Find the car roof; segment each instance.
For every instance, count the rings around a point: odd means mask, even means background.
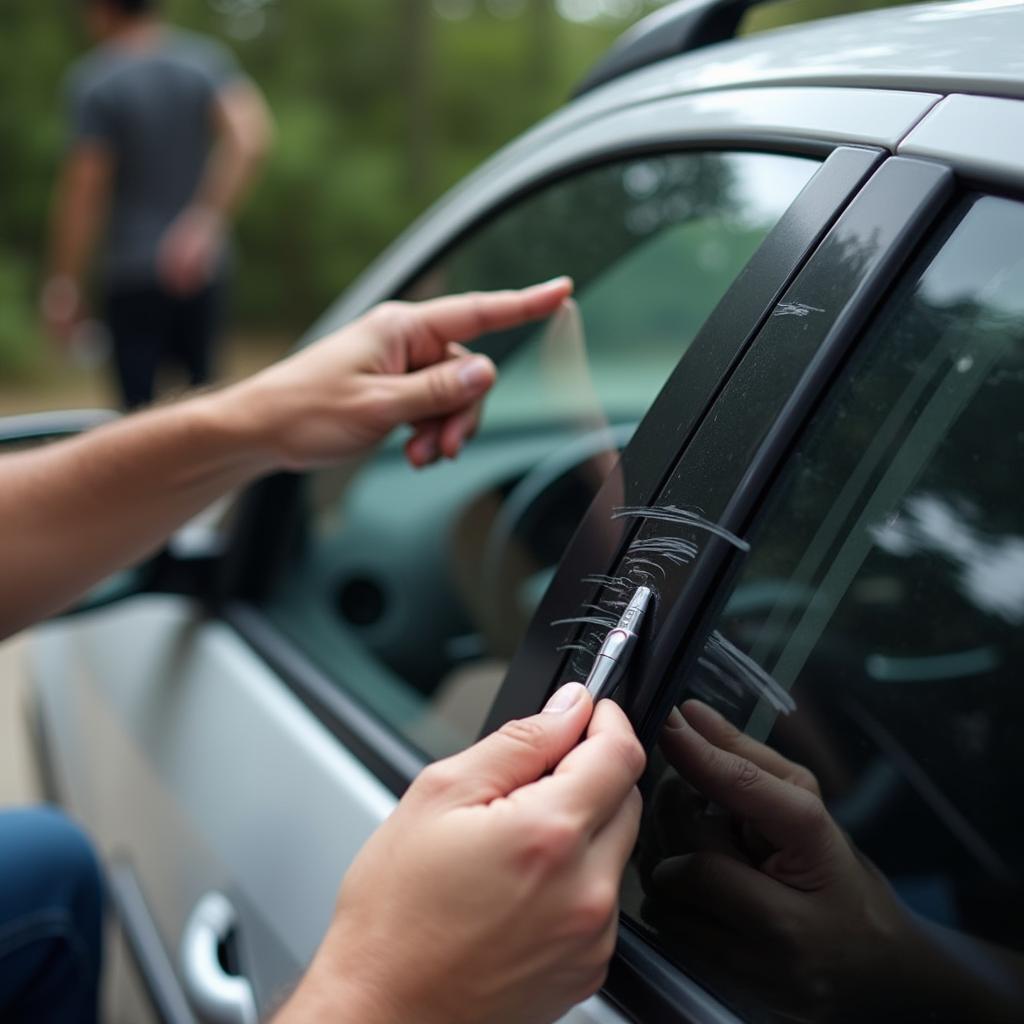
[[[763,85],[818,85],[923,91],[942,94],[954,92],[1024,99],[1024,0],[949,0],[945,2],[906,6],[823,19],[708,46],[634,71],[586,93],[569,107],[582,116],[657,98],[716,89]]]

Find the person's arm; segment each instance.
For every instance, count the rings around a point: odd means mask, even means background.
[[[194,201],[196,205],[225,217],[231,215],[245,194],[270,149],[273,133],[272,117],[261,92],[250,80],[240,79],[223,87],[215,96],[213,114],[217,141],[212,151]]]
[[[407,1024],[547,1024],[602,987],[618,935],[618,889],[639,828],[641,801],[635,784],[645,766],[644,752],[619,706],[603,700],[591,716],[591,698],[578,682],[559,689],[542,714],[507,725],[469,750],[424,769],[394,812],[360,852],[343,881],[334,918],[304,980],[275,1020],[275,1024]]]
[[[52,207],[49,271],[41,294],[41,311],[48,330],[62,341],[67,341],[81,315],[83,281],[100,227],[106,214],[111,184],[113,160],[108,148],[98,140],[80,140],[68,151],[59,174]]]
[[[270,147],[273,131],[271,114],[260,91],[249,79],[239,78],[221,87],[214,95],[211,114],[215,133],[215,140],[194,196],[168,230],[162,242],[159,257],[160,272],[166,285],[178,293],[190,293],[207,282],[223,243],[227,223],[251,184]]]
[[[454,456],[475,427],[475,409],[495,380],[496,370],[487,357],[469,354],[456,345],[484,333],[550,315],[572,290],[565,278],[524,290],[452,297],[418,304],[387,303],[347,327],[239,384],[134,416],[66,442],[0,457],[0,568],[7,585],[0,587],[0,638],[66,606],[96,581],[154,551],[172,531],[222,494],[270,471],[323,465],[364,451],[404,422],[414,426],[406,451],[412,464],[422,466],[443,455]]]

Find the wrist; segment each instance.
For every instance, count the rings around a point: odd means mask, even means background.
[[[182,404],[181,410],[188,418],[195,450],[208,452],[213,462],[230,466],[240,485],[281,467],[263,438],[264,430],[257,410],[241,391],[242,385],[232,385],[221,390],[199,395]]]
[[[69,273],[54,273],[44,282],[41,292],[40,301],[43,314],[48,320],[63,320],[73,316],[81,301],[81,289],[77,278]]]
[[[357,1021],[361,1024],[407,1024],[408,1020],[418,1019],[414,1013],[411,1017],[402,1016],[388,998],[381,997],[365,979],[354,976],[359,972],[354,958],[348,967],[348,973],[343,975],[322,947],[291,997],[274,1020],[272,1024],[346,1024]]]
[[[207,201],[197,201],[190,204],[185,211],[185,215],[188,219],[198,222],[211,229],[220,232],[225,229],[227,217],[225,211],[216,205]]]

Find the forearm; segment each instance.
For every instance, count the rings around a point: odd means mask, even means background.
[[[272,459],[253,442],[245,419],[236,412],[229,392],[186,400],[174,406],[139,414],[64,443],[0,457],[0,570],[4,579],[17,584],[0,588],[0,636],[5,636],[66,606],[108,574],[139,561],[159,547],[171,532],[222,494],[273,468]]]
[[[333,939],[329,931],[324,944],[293,994],[273,1018],[271,1024],[403,1024],[407,1017],[392,1006],[387,998],[374,995],[363,979],[340,976],[326,953]],[[425,1007],[423,1016],[416,1019],[421,1024],[427,1021]],[[358,969],[353,963],[349,969],[353,972]]]
[[[82,208],[72,209],[64,202],[59,202],[55,214],[51,242],[48,279],[64,279],[78,284],[82,280],[92,252],[98,232],[100,216],[95,208],[86,209]]]
[[[494,382],[495,368],[484,355],[451,355],[451,343],[549,314],[567,295],[572,283],[563,278],[527,290],[449,298],[417,305],[391,304],[232,387],[138,415],[52,447],[0,457],[0,580],[0,637],[67,605],[91,585],[154,551],[173,530],[224,493],[276,469],[306,470],[356,456],[384,439],[398,424],[432,422],[443,416],[456,425],[455,451],[473,429],[479,403]],[[408,455],[418,467],[433,459]]]
[[[51,277],[62,277],[78,283],[83,277],[98,235],[100,225],[105,215],[110,158],[98,146],[83,146],[68,158],[61,174],[54,197],[51,219],[49,266]]]
[[[229,88],[218,100],[215,112],[217,139],[211,151],[191,205],[195,208],[211,212],[222,218],[230,216],[238,206],[252,182],[268,151],[272,132],[271,119],[261,95],[249,84],[240,84]]]
[[[253,179],[260,163],[259,155],[242,147],[232,140],[220,140],[211,152],[206,164],[202,178],[190,204],[192,209],[209,213],[226,220],[236,209]]]

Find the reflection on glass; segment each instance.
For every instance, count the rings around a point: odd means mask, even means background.
[[[416,473],[405,464],[399,437],[362,465],[310,479],[311,514],[301,543],[268,604],[268,613],[339,682],[431,756],[446,754],[473,741],[527,623],[576,527],[637,424],[715,304],[816,167],[814,161],[769,155],[713,153],[651,157],[599,167],[555,183],[500,213],[449,251],[406,289],[404,298],[419,299],[462,290],[516,287],[568,272],[577,281],[576,300],[550,323],[491,336],[479,346],[499,363],[499,381],[487,403],[480,432],[454,462]]]
[[[981,198],[964,205],[871,329],[860,354],[811,426],[753,531],[751,552],[711,634],[733,647],[791,697],[794,713],[717,671],[708,651],[680,686],[684,716],[674,715],[650,768],[650,795],[641,842],[624,891],[624,908],[667,953],[752,1021],[985,1021],[1024,1020],[1024,764],[1019,753],[1024,694],[1024,488],[1024,206],[1001,199]]]

